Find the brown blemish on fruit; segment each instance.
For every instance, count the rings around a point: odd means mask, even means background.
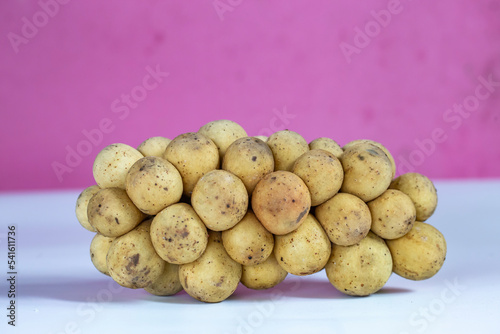
[[[412,217],[410,218],[409,218],[404,222],[408,225],[412,224],[414,218]]]
[[[221,276],[221,277],[218,283],[216,283],[216,286],[219,287],[224,283],[225,276]]]
[[[181,235],[184,239],[185,238],[189,235],[189,232],[185,227],[181,233]]]
[[[139,261],[140,254],[135,254],[129,258],[129,262],[126,267],[127,272],[128,271],[131,271],[131,267],[133,266],[136,267]]]
[[[307,208],[299,214],[298,219],[297,217],[296,223],[300,222],[300,221],[309,210],[309,207]]]

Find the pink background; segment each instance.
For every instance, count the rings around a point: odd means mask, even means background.
[[[392,151],[401,173],[408,170],[403,160],[413,164],[414,170],[435,178],[500,177],[500,87],[478,88],[483,99],[474,98],[480,77],[500,83],[500,1],[450,1],[402,0],[397,7],[389,1],[353,2],[345,1],[256,1],[252,0],[160,1],[72,1],[54,6],[55,0],[43,0],[53,17],[43,13],[38,1],[0,1],[0,98],[1,190],[80,188],[93,184],[92,173],[93,157],[107,144],[121,142],[136,146],[148,137],[161,135],[172,138],[183,132],[196,131],[208,121],[224,118],[238,122],[252,135],[286,128],[297,131],[309,141],[320,136],[331,137],[342,145],[353,139],[368,138],[382,142]],[[155,67],[170,74],[157,84],[149,78],[147,96],[125,114],[126,104],[120,101],[122,94],[141,94],[144,76]],[[66,164],[67,148],[86,153],[59,180],[52,166],[54,162]],[[111,123],[109,131],[85,147],[85,132],[98,128],[107,118]],[[455,105],[469,102],[471,111],[462,115],[446,111]],[[342,42],[359,47],[348,57],[341,51]],[[375,19],[372,10],[386,19],[382,26]],[[225,4],[225,12],[219,14],[213,4]],[[366,28],[372,37],[362,37],[358,31]],[[35,32],[27,27],[35,21],[39,26]],[[290,114],[284,122],[275,115]],[[387,6],[395,12],[387,18]]]

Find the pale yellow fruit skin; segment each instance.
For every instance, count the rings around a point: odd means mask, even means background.
[[[418,173],[407,173],[402,175],[401,175],[390,184],[390,189],[396,189],[401,191],[410,197],[414,204],[416,209],[416,220],[420,221],[424,221],[431,217],[437,206],[438,200],[436,188],[430,179],[423,175]]]
[[[220,232],[210,231],[208,244],[206,249],[202,256],[195,261],[187,264],[180,265],[179,270],[179,276],[183,289],[192,297],[203,302],[213,303],[223,301],[233,294],[237,287],[242,275],[242,266],[238,263],[231,259],[223,247]]]
[[[243,218],[247,211],[248,205],[248,194],[244,184],[238,177],[231,173],[223,170],[213,170],[204,175],[198,182],[194,188],[191,198],[191,203],[194,209],[207,227],[209,229],[216,231],[223,231],[233,227]]]
[[[190,196],[196,184],[201,177],[210,171],[218,168],[219,164],[219,152],[217,147],[213,141],[207,137],[199,133],[184,133],[174,138],[167,147],[163,155],[164,158],[174,165],[181,175],[183,182],[183,192],[185,196]]]
[[[411,198],[402,192],[394,189],[387,189],[382,195],[367,203],[372,216],[372,221],[371,230],[379,236],[385,239],[394,239],[402,237],[411,230],[416,219],[416,210]]]
[[[364,139],[359,139],[361,140],[356,140],[352,141],[342,147],[344,151],[350,147],[360,143],[369,143],[374,145],[381,149],[386,155],[390,161],[391,165],[392,174],[392,178],[394,178],[396,171],[396,166],[395,161],[392,155],[386,147],[380,143],[372,140]]]
[[[88,204],[90,200],[100,189],[100,186],[94,185],[83,190],[78,197],[76,202],[75,213],[78,220],[81,225],[87,230],[92,232],[96,232],[95,228],[89,223],[87,211],[88,209]]]
[[[137,150],[142,153],[146,157],[151,156],[162,157],[164,153],[166,148],[171,141],[170,139],[161,136],[152,137],[147,139],[138,146]]]
[[[257,136],[252,136],[255,138],[262,140],[263,142],[267,142],[268,138],[267,136],[259,135]]]
[[[227,120],[217,120],[208,123],[202,126],[197,132],[200,133],[211,139],[215,144],[218,148],[220,157],[223,158],[228,147],[236,140],[240,138],[247,137],[247,133],[240,125],[233,121]]]
[[[253,212],[249,211],[238,224],[231,228],[222,232],[222,238],[224,247],[233,260],[243,265],[249,266],[258,264],[265,261],[269,257],[273,250],[274,244],[274,236],[262,226]]]
[[[183,185],[181,175],[171,163],[160,157],[151,156],[145,157],[137,161],[130,169],[126,178],[126,190],[129,197],[140,210],[149,215],[155,215],[166,207],[179,201],[183,192]]]
[[[344,174],[341,163],[332,153],[319,149],[314,149],[305,153],[296,160],[292,172],[300,177],[306,184],[311,195],[311,205],[314,206],[320,205],[335,195],[341,187],[343,180]]]
[[[243,270],[241,279],[241,283],[248,288],[256,290],[260,290],[272,288],[280,283],[285,279],[288,274],[288,272],[281,267],[273,254],[271,254],[265,261],[256,265],[248,266],[242,266]]]
[[[192,262],[199,258],[205,250],[208,240],[208,233],[206,228],[202,221],[191,206],[186,203],[176,203],[166,208],[155,216],[151,225],[151,238],[153,246],[160,257],[167,262],[175,264],[182,264]]]
[[[279,235],[275,236],[275,244],[274,253],[279,265],[289,273],[299,276],[309,275],[317,272],[323,269],[329,258],[331,253],[331,242],[319,223],[313,215],[308,214],[304,222],[296,230],[285,235]]]
[[[423,222],[416,221],[411,231],[401,238],[386,241],[391,252],[394,263],[393,271],[397,274],[405,278],[412,280],[422,280],[427,279],[433,276],[440,270],[444,263],[447,251],[447,247],[445,239],[441,232],[431,225]]]
[[[118,188],[106,188],[98,191],[90,200],[88,205],[87,212],[90,224],[95,228],[98,233],[108,237],[118,237],[132,230],[146,217],[144,213],[139,210],[130,199],[124,189]]]
[[[266,143],[256,138],[245,137],[234,141],[227,149],[224,156],[221,168],[232,173],[239,177],[245,185],[249,195],[252,193],[257,183],[266,175],[274,171],[274,160],[272,152]]]
[[[346,149],[340,158],[344,171],[344,181],[340,191],[352,194],[357,196],[366,202],[373,200],[384,192],[390,185],[392,178],[392,169],[390,161],[385,153],[381,149],[374,145],[369,143],[359,143]]]
[[[370,232],[365,238],[355,245],[349,246],[345,246],[333,245],[331,257],[325,267],[327,276],[331,284],[338,290],[346,294],[356,296],[366,296],[374,293],[381,289],[388,280],[392,272],[393,264],[390,251],[383,239]]]
[[[128,288],[144,288],[150,285],[160,277],[164,270],[165,262],[156,253],[151,242],[150,231],[151,220],[147,220],[128,233],[115,239],[111,245],[107,255],[107,265],[110,276],[119,284]]]
[[[175,264],[165,263],[164,269],[160,277],[156,280],[150,285],[144,288],[144,290],[154,295],[163,296],[168,296],[176,294],[182,290],[182,285],[180,284],[179,273],[179,266]]]
[[[301,135],[293,131],[288,130],[284,130],[273,133],[268,139],[267,143],[273,154],[275,162],[275,171],[282,170],[287,171],[291,171],[296,160],[296,159],[309,150],[309,145]]]
[[[338,245],[347,246],[355,244],[361,241],[370,231],[372,221],[370,212],[368,206],[360,199],[353,195],[345,193],[339,193],[315,209],[315,215],[321,224],[328,236],[330,241]]]
[[[331,153],[336,157],[338,158],[342,155],[343,151],[343,150],[338,143],[331,139],[326,137],[320,137],[310,142],[309,145],[310,150],[319,149],[321,149],[327,151]]]
[[[97,185],[101,188],[106,188],[117,187],[125,190],[125,181],[128,171],[136,161],[144,157],[138,150],[128,145],[120,143],[109,145],[99,152],[95,159],[93,166],[93,175]]]
[[[281,235],[289,233],[295,230],[302,224],[310,210],[311,204],[311,199],[309,191],[305,183],[296,175],[287,171],[276,171],[265,176],[256,186],[252,196],[251,202],[253,211],[264,227],[270,232],[276,235]]]
[[[111,245],[115,238],[111,238],[98,234],[96,234],[92,240],[90,246],[90,254],[91,260],[97,270],[104,274],[109,276],[109,272],[107,267],[106,258],[108,252]]]

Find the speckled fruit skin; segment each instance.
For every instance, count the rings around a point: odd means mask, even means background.
[[[92,240],[90,246],[90,254],[91,260],[97,270],[104,274],[109,276],[109,272],[107,266],[106,258],[110,247],[115,238],[109,238],[97,233]]]
[[[151,238],[154,248],[161,258],[170,263],[177,264],[182,264],[194,261],[200,257],[205,250],[208,239],[208,233],[205,226],[192,207],[186,203],[176,203],[162,210],[159,214],[155,216],[151,225]]]
[[[392,169],[390,161],[386,154],[381,149],[374,145],[369,143],[359,143],[346,149],[340,158],[344,172],[344,181],[340,191],[355,195],[366,202],[374,199],[383,193],[390,185],[392,178]]]
[[[174,165],[181,175],[183,182],[183,194],[190,197],[194,187],[201,177],[210,171],[218,168],[219,164],[219,150],[213,141],[209,138],[200,133],[195,133],[191,132],[182,134],[174,138],[168,145],[163,155],[164,158]]]
[[[151,157],[145,157],[137,161],[130,169],[126,178],[126,190],[129,197],[140,210],[149,215],[155,215],[166,207],[179,201],[183,192],[183,185],[181,175],[173,165],[163,158],[150,156]]]
[[[342,155],[343,151],[339,144],[332,139],[325,137],[320,137],[310,142],[309,145],[310,150],[319,149],[321,149],[331,153],[337,157],[338,158]]]
[[[257,183],[266,175],[274,171],[274,161],[272,152],[266,143],[261,140],[256,138],[247,137],[238,139],[229,146],[225,153],[221,168],[230,172],[231,172],[240,178],[244,183],[249,195],[251,195]]]
[[[151,284],[144,288],[144,290],[154,295],[164,296],[168,296],[176,294],[182,290],[182,285],[180,284],[179,273],[179,266],[175,264],[165,263],[164,269],[160,277]]]
[[[101,188],[108,188],[115,187],[125,189],[125,180],[129,169],[135,162],[144,156],[136,149],[128,145],[120,143],[116,143],[108,146],[101,150],[96,157],[93,166],[93,175],[97,185]]]
[[[229,120],[217,120],[208,123],[202,126],[197,132],[209,138],[214,142],[218,149],[221,160],[225,154],[228,147],[236,140],[242,138],[247,137],[247,133],[240,125],[233,121]]]
[[[222,170],[213,170],[204,175],[198,182],[193,191],[191,199],[191,203],[194,209],[207,227],[209,229],[216,231],[223,231],[233,227],[244,217],[247,211],[249,199],[245,186],[239,178],[230,172]]]
[[[317,206],[323,203],[335,195],[339,190],[343,182],[344,174],[341,163],[332,153],[319,149],[315,149],[305,153],[296,160],[292,172],[300,177],[306,183],[311,195],[311,206]]]
[[[257,290],[268,289],[273,287],[277,285],[283,281],[289,273],[281,267],[276,259],[275,255],[271,254],[265,261],[259,264],[250,266],[242,266],[243,271],[242,272],[241,283],[248,288]]]
[[[164,269],[165,263],[156,253],[151,242],[150,233],[151,220],[147,220],[128,233],[115,239],[111,245],[107,255],[107,265],[110,276],[119,284],[125,287],[134,289],[147,287],[159,278]]]
[[[306,218],[311,206],[311,199],[309,191],[305,183],[296,175],[287,171],[276,171],[265,176],[257,185],[252,195],[252,208],[254,213],[265,228],[270,232],[276,235],[281,235],[289,233],[298,228]]]
[[[386,147],[380,143],[372,140],[365,139],[361,139],[359,140],[355,140],[350,142],[345,145],[341,148],[345,151],[346,150],[350,147],[360,143],[366,143],[371,144],[377,147],[383,151],[385,153],[389,160],[391,165],[392,174],[392,178],[394,178],[396,171],[396,166],[395,161],[392,155]]]
[[[375,199],[367,203],[372,216],[372,223],[371,230],[379,236],[385,239],[395,239],[403,236],[411,230],[416,219],[416,210],[411,198],[402,192],[394,189],[388,189],[381,195]]]
[[[202,256],[195,261],[187,264],[180,265],[179,270],[179,276],[183,289],[192,297],[203,302],[213,303],[223,301],[233,294],[237,287],[242,275],[242,266],[236,262],[228,255],[223,246],[220,232],[210,231],[208,244],[206,249]]]
[[[170,139],[161,136],[152,137],[147,139],[138,146],[137,150],[142,153],[145,157],[150,156],[162,157],[164,153],[166,148],[171,141]]]
[[[323,269],[329,258],[331,253],[331,243],[328,237],[319,223],[313,215],[308,214],[305,220],[298,229],[285,235],[275,236],[275,246],[274,253],[279,265],[289,273],[299,276],[309,275],[317,272]]]
[[[371,215],[368,206],[359,198],[351,194],[343,193],[338,193],[330,199],[316,208],[315,215],[324,229],[332,243],[339,245],[346,246],[352,245],[357,243],[367,236],[370,230],[372,221]]]
[[[291,171],[296,160],[296,159],[309,150],[309,145],[301,135],[293,131],[288,130],[284,130],[273,133],[268,139],[267,143],[273,153],[275,164],[275,171],[282,170],[287,171]]]
[[[325,267],[327,276],[331,284],[340,291],[346,294],[356,296],[366,296],[375,293],[383,287],[391,275],[393,264],[390,251],[383,239],[370,232],[365,238],[355,245],[349,246],[345,246],[333,245],[331,257]]]
[[[88,214],[87,212],[89,200],[100,190],[100,186],[94,185],[83,190],[77,198],[75,210],[76,216],[81,225],[87,230],[92,232],[96,232],[95,228],[91,225],[88,219]]]
[[[272,252],[274,247],[274,236],[262,226],[253,212],[249,211],[238,224],[231,228],[222,232],[222,238],[224,247],[233,260],[243,265],[256,265],[266,260]]]
[[[118,188],[106,188],[98,191],[90,200],[87,209],[87,213],[89,222],[95,229],[99,233],[108,237],[118,237],[130,231],[138,225],[147,216],[138,209],[130,199],[124,189]]]
[[[407,173],[402,175],[401,175],[390,184],[390,188],[402,191],[404,193],[410,197],[414,204],[416,209],[416,220],[420,221],[424,221],[431,217],[437,206],[438,200],[436,188],[430,179],[423,175],[418,173]]]
[[[397,274],[405,278],[412,280],[422,280],[427,279],[435,275],[442,267],[446,257],[447,249],[446,241],[440,231],[431,225],[423,222],[416,221],[411,231],[401,238],[386,241],[391,252],[394,263],[393,271]]]

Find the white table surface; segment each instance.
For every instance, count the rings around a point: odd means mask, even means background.
[[[438,210],[428,222],[437,227],[447,238],[448,253],[444,266],[438,274],[429,280],[418,282],[403,279],[393,274],[384,288],[376,294],[368,297],[349,297],[338,292],[329,284],[324,271],[305,277],[288,276],[286,280],[275,288],[264,291],[249,290],[240,284],[234,295],[224,302],[213,304],[206,304],[196,301],[183,292],[171,297],[159,297],[150,295],[143,290],[133,290],[122,288],[94,268],[89,258],[89,245],[93,235],[80,226],[74,215],[74,204],[79,191],[24,193],[0,193],[0,266],[1,270],[0,305],[0,333],[134,333],[138,331],[145,333],[353,333],[361,332],[382,333],[500,333],[500,224],[500,180],[436,182],[439,198]],[[15,329],[7,325],[8,290],[7,281],[7,226],[13,224],[17,226],[17,316]]]

